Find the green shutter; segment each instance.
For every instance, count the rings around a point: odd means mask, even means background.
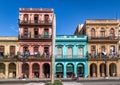
[[[56,68],[56,72],[63,72],[63,70],[62,65],[57,65]]]
[[[73,72],[73,65],[67,65],[67,72]]]

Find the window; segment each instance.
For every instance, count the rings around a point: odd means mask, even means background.
[[[34,31],[34,37],[36,38],[40,37],[38,35],[38,28],[35,28]]]
[[[115,36],[115,33],[113,28],[111,28],[110,31],[110,36]]]
[[[0,46],[0,56],[4,56],[4,46]]]
[[[115,54],[115,47],[116,46],[112,45],[110,47],[110,52],[111,54]]]
[[[38,15],[36,13],[34,16],[34,23],[38,23]]]
[[[95,37],[95,29],[93,27],[91,30],[91,37]]]
[[[72,55],[72,47],[68,47],[68,57],[70,57],[71,59]]]
[[[44,29],[44,38],[48,38],[49,37],[48,32],[49,34],[49,30],[48,29]]]
[[[44,17],[45,21],[48,21],[49,17],[49,15],[45,15]]]
[[[44,55],[49,55],[49,47],[44,47]]]
[[[105,52],[105,46],[101,46],[101,52]]]
[[[28,38],[28,28],[24,28],[24,38]]]
[[[58,47],[58,52],[57,50],[58,56],[58,57],[62,57],[62,47]]]
[[[37,55],[39,51],[38,50],[38,46],[35,46],[34,49],[34,54]]]
[[[26,23],[28,22],[28,14],[25,14],[23,18],[25,24]]]
[[[14,56],[15,54],[15,46],[10,46],[10,56]]]
[[[91,54],[94,55],[96,54],[96,46],[94,45],[92,46],[91,47]]]
[[[105,37],[105,29],[103,28],[101,28],[100,35],[101,37]]]
[[[84,48],[80,47],[78,49],[78,55],[79,57],[83,57],[83,49]]]
[[[23,54],[24,56],[29,55],[29,51],[27,46],[26,46],[24,47],[23,48]]]

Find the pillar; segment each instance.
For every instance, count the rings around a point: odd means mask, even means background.
[[[74,62],[74,73],[76,77],[77,75],[77,66]]]
[[[5,77],[7,80],[8,76],[8,71],[9,73],[8,67],[9,63],[7,61],[5,64]]]
[[[40,68],[39,72],[40,70],[39,74],[40,73],[39,77],[42,78],[43,78],[43,70],[42,65],[44,64],[40,63],[39,66],[40,64]]]
[[[18,69],[18,63],[16,61],[16,78],[19,78]]]
[[[18,77],[22,77],[22,62],[18,62]]]
[[[30,61],[29,66],[29,78],[30,78],[34,77],[32,75],[32,63]]]
[[[67,78],[66,73],[66,64],[64,64],[64,76],[63,74],[64,78]]]
[[[100,65],[98,63],[97,68],[97,77],[100,77]]]
[[[107,67],[105,68],[107,69],[106,73],[108,76],[109,78],[109,63],[106,63]]]

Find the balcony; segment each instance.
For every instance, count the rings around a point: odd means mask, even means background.
[[[3,55],[5,56],[0,56],[0,61],[17,61],[18,59],[18,55],[11,56],[7,55]]]
[[[52,25],[52,20],[26,20],[28,21],[23,20],[19,20],[18,24],[19,22],[19,25],[37,25],[35,26],[40,25],[49,25],[47,26]]]
[[[99,42],[107,41],[112,42],[114,41],[117,42],[119,41],[119,36],[108,36],[102,37],[98,36],[98,37],[89,36],[88,38],[88,42],[96,41]]]
[[[33,36],[29,35],[25,35],[21,34],[20,36],[19,34],[19,39],[51,39],[52,37],[52,35],[35,35]]]
[[[70,55],[72,56],[66,55],[56,55],[55,58],[58,59],[87,59],[87,57],[86,56],[78,55]]]
[[[92,61],[96,60],[95,61],[97,60],[104,61],[106,57],[107,60],[116,60],[120,58],[120,55],[116,53],[117,54],[112,54],[102,55],[102,53],[98,53],[93,55],[90,53],[88,55],[88,60],[94,60]]]

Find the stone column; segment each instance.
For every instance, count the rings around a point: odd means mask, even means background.
[[[22,77],[22,63],[20,62],[18,62],[18,77]]]
[[[16,62],[16,78],[19,78],[18,69],[18,62]]]
[[[97,77],[100,77],[100,66],[99,68],[100,65],[98,63],[97,68]]]
[[[106,74],[108,75],[109,78],[109,63],[106,63],[107,67],[106,66],[107,72]]]
[[[40,73],[39,77],[42,78],[43,78],[43,70],[42,65],[44,64],[40,63],[39,66],[40,64],[40,72],[38,73]]]
[[[29,78],[33,78],[32,73],[32,63],[30,61],[29,66]]]
[[[67,78],[66,73],[66,64],[64,64],[64,76],[63,74],[64,78]]]
[[[8,67],[9,63],[7,61],[5,64],[5,76],[6,80],[8,78],[9,68],[8,70],[9,65]]]

